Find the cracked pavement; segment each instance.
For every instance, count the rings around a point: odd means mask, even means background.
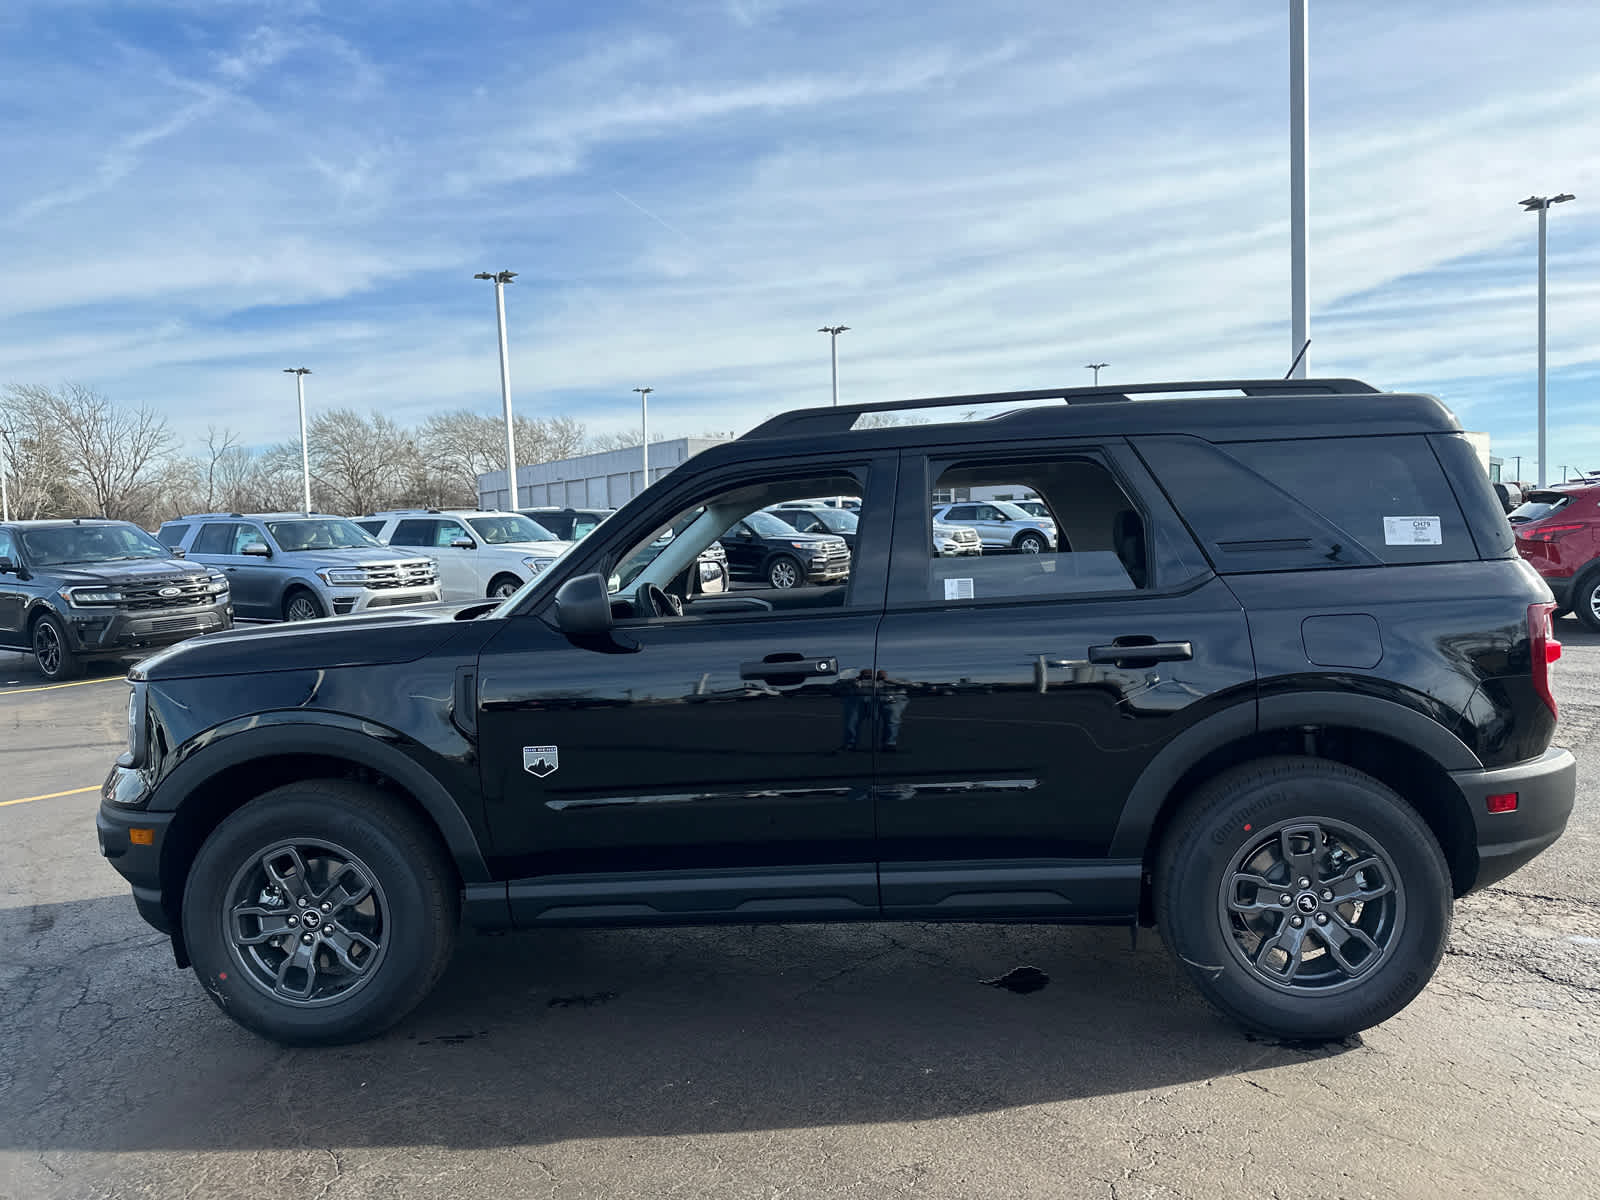
[[[92,791],[0,809],[0,1200],[131,1200],[138,1197],[596,1197],[1211,1197],[1572,1197],[1600,1194],[1600,750],[1600,643],[1569,619],[1559,623],[1568,652],[1556,678],[1566,717],[1558,739],[1580,755],[1579,804],[1563,841],[1509,880],[1458,904],[1450,948],[1433,983],[1402,1015],[1348,1042],[1309,1049],[1250,1038],[1204,1007],[1150,931],[1130,950],[1125,929],[893,925],[467,934],[437,992],[391,1035],[364,1045],[319,1051],[281,1050],[232,1026],[135,913],[125,886],[95,850]],[[0,800],[96,785],[121,745],[124,691],[116,681],[39,693],[21,660],[0,653]],[[1025,996],[980,984],[1026,964],[1048,972],[1050,985]]]

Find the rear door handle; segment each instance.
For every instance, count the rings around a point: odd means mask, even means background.
[[[1142,641],[1131,644],[1122,644],[1120,639],[1114,644],[1090,646],[1087,652],[1088,662],[1096,664],[1148,664],[1177,661],[1191,661],[1194,656],[1192,643],[1188,641],[1158,642],[1154,641]]]
[[[745,680],[780,681],[791,683],[803,682],[807,678],[819,678],[837,675],[837,659],[832,657],[806,658],[799,655],[787,656],[773,655],[764,660],[747,662],[740,665],[740,677]]]

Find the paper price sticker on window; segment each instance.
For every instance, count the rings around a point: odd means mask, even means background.
[[[944,582],[944,597],[947,601],[952,600],[969,600],[974,598],[974,580],[970,578],[947,578]]]
[[[1429,545],[1436,546],[1442,544],[1442,524],[1439,516],[1384,516],[1385,545],[1394,546],[1414,546]]]

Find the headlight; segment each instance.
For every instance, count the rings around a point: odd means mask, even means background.
[[[143,766],[148,740],[147,701],[147,684],[143,682],[131,683],[127,712],[127,752],[119,758],[118,765],[135,768]]]
[[[358,568],[323,568],[315,572],[325,583],[335,586],[359,586],[366,584],[367,576],[365,570]]]
[[[536,575],[548,567],[553,560],[543,558],[525,557],[522,561],[529,570]]]
[[[78,588],[80,589],[62,589],[59,594],[72,606],[115,604],[124,600],[123,592],[112,590],[94,590]]]
[[[207,577],[208,588],[215,594],[225,593],[230,590],[229,583],[225,575],[216,571],[209,571]]]

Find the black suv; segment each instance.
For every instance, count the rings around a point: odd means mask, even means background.
[[[995,418],[853,430],[865,407],[794,411],[695,457],[627,505],[512,599],[444,614],[402,613],[208,637],[133,670],[129,748],[106,780],[98,820],[100,845],[224,1013],[285,1043],[335,1042],[377,1034],[412,1009],[444,970],[462,914],[479,928],[878,919],[1155,924],[1205,996],[1241,1023],[1285,1037],[1343,1036],[1392,1016],[1424,987],[1444,953],[1455,897],[1501,879],[1557,840],[1575,799],[1575,759],[1553,747],[1551,592],[1524,561],[1472,447],[1441,403],[1343,379],[1050,390],[886,405],[887,409],[1013,407]],[[685,596],[669,590],[708,545],[763,508],[818,495],[861,496],[858,548],[847,586]],[[951,558],[932,552],[930,499],[962,487],[1041,495],[1070,551]]]
[[[764,510],[747,513],[730,525],[719,540],[727,558],[729,578],[781,591],[809,585],[841,584],[850,576],[852,555],[842,535],[828,532],[801,532],[786,520]]]
[[[233,615],[228,584],[220,572],[185,562],[143,530],[127,522],[87,519],[22,521],[0,524],[0,646],[31,651],[39,672],[51,682],[73,678],[88,660],[123,657],[150,647],[163,647],[202,634],[231,628]]]

